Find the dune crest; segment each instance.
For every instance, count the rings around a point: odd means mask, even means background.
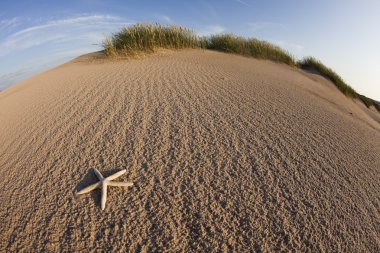
[[[283,250],[342,252],[380,252],[380,125],[361,107],[341,93],[326,80],[281,64],[204,50],[185,50],[164,53],[137,60],[91,63],[76,60],[34,77],[0,93],[0,186],[2,190],[0,216],[0,251],[77,251],[95,248],[110,251],[148,252],[168,250],[172,252],[215,251],[246,252],[252,250],[267,252]],[[126,169],[126,174],[119,180],[135,182],[129,189],[109,188],[108,201],[113,202],[102,213],[99,209],[100,191],[93,191],[78,199],[75,195],[79,183],[84,181],[89,185],[98,181],[93,174],[87,174],[90,168],[98,168],[108,176],[114,170]]]

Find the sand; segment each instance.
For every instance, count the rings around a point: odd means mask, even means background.
[[[25,81],[0,93],[0,221],[0,252],[70,252],[91,250],[121,252],[246,252],[250,251],[349,252],[380,252],[380,125],[367,110],[342,94],[323,77],[276,63],[209,51],[187,50],[175,52],[166,52],[136,60],[98,61],[75,60]],[[76,191],[97,181],[91,168],[96,168],[106,176],[124,168],[128,171],[117,180],[134,182],[134,186],[124,189],[119,187],[109,188],[106,209],[100,210],[100,190],[76,197]]]

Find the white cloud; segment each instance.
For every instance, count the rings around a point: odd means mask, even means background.
[[[294,43],[283,41],[274,41],[273,43],[277,44],[277,45],[282,47],[288,50],[293,52],[294,51],[299,52],[303,50],[304,48],[304,46]]]
[[[169,16],[165,15],[161,15],[157,17],[159,18],[158,19],[164,22],[168,23],[172,23],[172,20]]]
[[[94,47],[82,47],[77,49],[69,50],[57,50],[56,52],[52,52],[49,56],[45,57],[43,56],[37,59],[34,59],[19,66],[15,71],[11,71],[4,74],[0,75],[0,91],[7,87],[11,85],[19,82],[28,77],[36,74],[47,69],[49,69],[59,65],[72,59],[82,54],[89,53],[94,51]],[[35,63],[38,62],[38,64]]]
[[[18,82],[33,74],[37,73],[36,68],[37,70],[37,67],[32,65],[27,65],[20,68],[15,71],[9,72],[2,75],[0,75],[0,91],[10,85]]]
[[[15,18],[3,20],[0,20],[0,32],[7,29],[11,28],[17,25],[19,21],[19,19],[15,17]]]
[[[41,24],[27,28],[12,34],[4,39],[0,41],[0,57],[10,53],[30,48],[44,44],[53,42],[57,43],[69,40],[77,40],[87,34],[94,33],[95,30],[99,34],[107,32],[115,31],[119,26],[129,24],[123,19],[118,17],[106,15],[85,15],[87,16],[82,16],[57,20],[50,20],[43,24]]]
[[[246,6],[250,6],[247,2],[240,0],[234,0],[237,2]]]
[[[13,29],[7,29],[8,36],[0,37],[0,89],[17,82],[34,74],[62,63],[82,54],[101,49],[100,45],[105,35],[116,31],[123,26],[132,24],[130,20],[119,17],[107,15],[81,15],[59,19],[53,19],[25,28],[27,24],[35,21],[16,17],[12,19],[0,21],[0,28],[9,28],[13,27]],[[25,27],[21,30],[13,31],[20,27]]]
[[[28,28],[15,33],[11,36],[17,36],[22,35],[22,34],[31,32],[59,26],[76,25],[83,25],[90,24],[94,25],[103,24],[107,24],[105,25],[112,23],[112,21],[121,21],[122,19],[118,17],[109,15],[87,15],[85,16],[81,16],[69,18],[58,20],[51,20],[44,24],[39,25],[31,27]]]
[[[213,25],[211,26],[207,26],[202,29],[201,29],[196,33],[200,36],[205,36],[210,35],[217,34],[225,32],[225,28],[223,26],[217,25]]]
[[[249,30],[252,32],[256,32],[265,29],[284,29],[287,27],[283,24],[274,22],[254,22],[256,23],[252,23],[248,24],[249,28]]]

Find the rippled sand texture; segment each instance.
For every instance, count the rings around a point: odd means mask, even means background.
[[[348,252],[380,252],[380,126],[363,108],[344,96],[329,82],[321,77],[275,63],[208,51],[191,50],[175,52],[166,52],[141,59],[98,63],[77,60],[32,78],[0,93],[0,202],[0,251],[86,251],[90,249],[137,252],[165,251],[170,252],[232,251],[237,252],[256,251],[271,252],[277,250]],[[97,168],[106,176],[120,169],[128,170],[118,181],[132,181],[136,184],[130,188],[109,187],[106,210],[100,211],[100,190],[76,197],[75,191],[97,181],[91,168]]]

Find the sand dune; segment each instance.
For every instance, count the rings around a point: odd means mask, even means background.
[[[292,250],[307,252],[380,252],[380,124],[365,109],[343,95],[328,81],[319,76],[275,63],[209,51],[188,50],[176,52],[167,52],[136,60],[107,62],[76,60],[34,77],[0,93],[0,174],[1,201],[0,252],[43,252],[99,250],[129,252],[197,252],[215,251],[234,252]],[[106,209],[100,210],[100,191],[96,190],[77,198],[75,192],[97,180],[91,169],[96,168],[106,176],[120,169],[128,170],[119,180],[135,182],[132,188],[109,188]]]

